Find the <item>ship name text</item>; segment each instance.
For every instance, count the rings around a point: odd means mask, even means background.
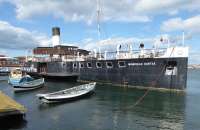
[[[144,66],[142,65],[147,66],[155,66],[157,64],[154,62],[134,62],[132,63],[128,63],[129,66]]]

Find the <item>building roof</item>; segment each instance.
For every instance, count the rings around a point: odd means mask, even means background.
[[[89,51],[81,49],[78,49],[78,47],[74,46],[58,45],[57,46],[51,47],[38,47],[33,50],[33,54],[40,55],[51,55],[55,54],[60,55],[76,55],[79,51],[80,55],[88,55],[89,53]]]

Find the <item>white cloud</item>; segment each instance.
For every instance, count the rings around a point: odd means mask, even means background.
[[[121,1],[105,0],[100,0],[101,14],[101,21],[105,21],[136,22],[146,22],[151,21],[154,15],[166,13],[170,15],[174,15],[178,14],[181,10],[188,11],[200,11],[200,0],[164,0],[160,1],[152,0],[125,0]],[[16,15],[18,19],[32,19],[33,17],[44,16],[50,15],[56,18],[61,18],[68,22],[83,21],[90,24],[96,21],[96,13],[97,7],[96,0],[41,0],[3,0],[8,1],[13,4],[16,8]]]
[[[185,31],[191,34],[199,34],[200,32],[199,27],[200,29],[200,15],[198,15],[184,20],[181,18],[176,18],[170,19],[162,23],[161,27],[161,31],[162,30],[166,32],[179,31]]]
[[[161,27],[161,30],[168,32],[173,31],[179,30],[183,30],[183,24],[184,24],[181,18],[172,18],[174,19],[170,19],[164,22],[163,23]]]
[[[4,55],[8,52],[6,50],[2,49],[0,49],[0,55]]]
[[[37,0],[33,1],[21,0],[14,0],[16,1],[12,2],[16,6],[16,10],[17,18],[22,19],[27,19],[31,18],[35,16],[52,15],[57,18],[62,18],[66,21],[85,21],[89,24],[90,24],[95,21],[96,21],[96,1],[94,0],[84,0],[80,2],[79,0],[67,1],[69,0],[58,1],[52,0],[42,0],[44,1]],[[117,2],[106,1],[102,1],[101,3],[103,10],[101,17],[101,20],[104,21],[110,20],[111,21],[140,21],[145,22],[149,20],[148,16],[143,16],[135,14],[131,11],[132,5],[133,7],[134,2],[131,4],[129,6],[127,2],[118,2],[118,4],[116,4]],[[123,7],[128,6],[128,9]]]
[[[10,2],[16,6],[16,10],[17,18],[22,19],[27,19],[31,18],[35,16],[52,15],[56,18],[62,18],[66,21],[85,21],[89,24],[90,24],[95,21],[96,21],[96,11],[97,9],[96,0],[82,0],[80,4],[80,0],[64,0],[60,1],[52,0],[42,0],[44,1],[38,0],[31,1],[23,0],[15,0]],[[104,0],[105,1],[101,1],[102,12],[101,16],[101,20],[104,21],[139,21],[144,22],[149,21],[149,18],[146,16],[135,14],[133,11],[134,1],[128,2],[127,1],[121,2],[108,1]]]
[[[198,0],[163,0],[159,1],[153,0],[141,0],[139,1],[138,1],[135,7],[135,11],[146,14],[159,14],[168,13],[169,15],[173,15],[178,14],[178,12],[182,10],[191,11],[200,11],[199,6],[200,8],[200,1]]]
[[[0,21],[0,44],[1,48],[10,49],[25,49],[32,48],[38,46],[47,46],[50,42],[50,40],[43,34],[41,34],[36,32],[32,32],[27,30],[26,29],[14,26],[9,23],[5,21]]]
[[[88,42],[82,43],[85,45],[84,48],[85,49],[93,51],[91,50],[96,49],[98,49],[100,47],[102,51],[116,51],[117,44],[118,45],[122,45],[122,49],[124,46],[125,48],[124,47],[125,50],[128,44],[132,45],[134,50],[135,50],[139,49],[139,45],[140,43],[144,43],[146,48],[151,48],[155,42],[159,41],[161,36],[155,36],[157,37],[145,38],[141,38],[131,37],[127,38],[123,37],[111,38],[106,39],[96,42],[98,41],[91,40]]]
[[[146,48],[152,49],[153,46],[161,47],[161,48],[165,47],[164,48],[168,46],[168,42],[171,46],[172,45],[182,44],[182,36],[178,35],[179,36],[171,36],[168,34],[161,34],[163,35],[158,35],[151,37],[145,38],[127,37],[129,38],[123,37],[118,37],[110,38],[98,41],[96,41],[90,38],[86,38],[88,39],[81,41],[83,42],[82,44],[86,46],[82,47],[87,50],[91,50],[101,48],[102,51],[116,51],[116,49],[117,45],[121,45],[127,47],[127,44],[133,45],[132,46],[134,50],[138,50],[139,49],[139,45],[140,43],[144,43]],[[185,40],[188,40],[192,38],[191,35],[186,34],[185,36]],[[161,37],[163,40],[163,42],[160,42]]]
[[[179,0],[166,0],[162,1],[148,0],[142,0],[138,1],[135,7],[135,11],[143,13],[157,13],[155,12],[159,13],[164,11],[167,11],[174,6],[179,6],[176,4],[180,4],[184,2],[183,0],[182,1],[182,2]],[[161,10],[158,12],[156,11]]]

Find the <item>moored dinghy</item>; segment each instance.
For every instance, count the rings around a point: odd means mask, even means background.
[[[85,84],[73,87],[74,88],[71,88],[59,91],[52,93],[42,94],[38,94],[35,96],[39,97],[40,100],[47,103],[59,102],[73,100],[77,99],[90,94],[93,92],[94,92],[95,87],[96,83],[97,82],[92,82],[94,83]]]
[[[31,78],[33,77],[27,76],[25,77],[24,77],[20,80],[18,84],[13,85],[14,90],[17,91],[23,91],[36,89],[42,87],[44,84],[44,78],[36,79]]]

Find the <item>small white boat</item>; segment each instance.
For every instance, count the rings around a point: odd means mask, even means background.
[[[50,103],[66,101],[78,99],[82,97],[90,94],[93,93],[95,88],[96,82],[92,82],[94,83],[85,84],[81,85],[71,88],[59,91],[53,93],[43,94],[38,94],[35,96],[39,97],[40,100],[46,103]]]
[[[42,87],[44,84],[44,78],[36,79],[31,78],[33,77],[27,76],[25,77],[24,77],[20,80],[18,84],[14,84],[13,87],[15,91],[23,91],[36,89]]]

